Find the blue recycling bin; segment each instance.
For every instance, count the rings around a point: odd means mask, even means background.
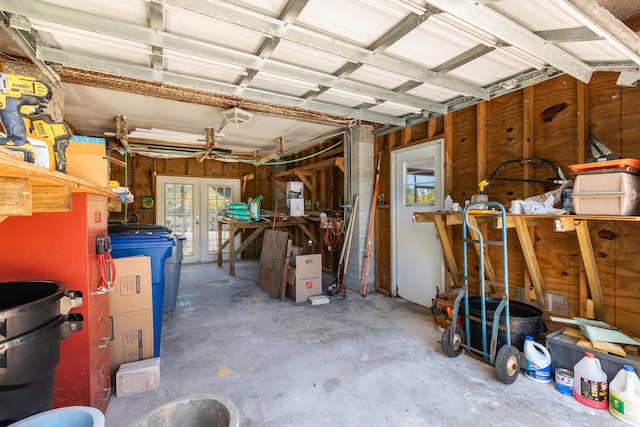
[[[112,249],[112,258],[119,258],[143,255],[151,258],[152,289],[153,334],[154,338],[154,357],[160,357],[160,350],[163,310],[164,290],[165,262],[172,254],[172,248],[176,245],[175,238],[172,234],[166,232],[146,233],[116,233],[110,234]]]

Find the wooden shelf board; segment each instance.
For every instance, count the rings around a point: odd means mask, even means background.
[[[71,192],[83,192],[105,196],[109,199],[117,198],[116,194],[106,187],[101,187],[83,179],[62,173],[46,169],[24,161],[5,151],[0,149],[0,178],[7,182],[16,183],[22,181],[24,185],[13,185],[5,189],[5,193],[0,204],[0,217],[14,215],[27,216],[35,212],[62,212],[71,210]]]

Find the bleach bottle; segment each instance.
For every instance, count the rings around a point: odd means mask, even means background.
[[[612,415],[623,422],[630,425],[640,426],[640,380],[633,367],[628,365],[623,365],[623,369],[619,371],[609,385],[609,410]]]
[[[526,361],[524,371],[525,376],[536,381],[544,383],[549,383],[551,380],[551,357],[547,349],[542,344],[535,342],[533,336],[526,336],[524,344],[524,353]]]
[[[585,352],[585,356],[574,366],[574,388],[573,393],[576,400],[585,405],[597,409],[606,409],[609,407],[608,402],[608,388],[607,375],[601,368],[600,362],[593,353]]]

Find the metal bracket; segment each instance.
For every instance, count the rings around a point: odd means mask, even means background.
[[[617,85],[625,87],[635,87],[640,79],[640,71],[636,70],[628,70],[620,73],[617,81]]]

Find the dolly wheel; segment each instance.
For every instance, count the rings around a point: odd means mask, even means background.
[[[516,380],[520,370],[520,352],[516,347],[508,345],[504,345],[499,350],[496,356],[495,363],[495,368],[498,380],[505,384],[512,384]]]
[[[462,345],[463,341],[463,332],[461,328],[455,325],[455,332],[452,339],[451,335],[454,325],[449,325],[443,333],[441,341],[441,346],[443,351],[447,356],[452,358],[459,356],[463,349]]]

